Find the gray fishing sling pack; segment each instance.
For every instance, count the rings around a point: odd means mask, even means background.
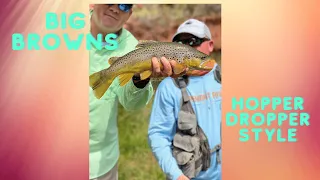
[[[221,84],[221,68],[218,64],[216,68],[214,71],[214,77],[217,82]]]
[[[210,155],[216,151],[217,162],[221,164],[220,160],[219,153],[221,147],[220,144],[215,146],[211,151],[210,148],[207,137],[197,122],[197,119],[188,94],[186,89],[188,82],[188,76],[184,76],[174,79],[175,84],[181,89],[182,96],[180,109],[178,117],[176,132],[172,142],[173,148],[173,156],[176,160],[179,167],[182,171],[184,175],[191,179],[195,177],[202,171],[206,171],[210,166],[212,160]]]

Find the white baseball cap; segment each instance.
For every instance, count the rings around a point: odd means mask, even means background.
[[[182,33],[186,33],[191,34],[199,38],[206,38],[211,40],[212,39],[210,31],[206,24],[198,20],[194,19],[188,19],[179,26],[176,33],[174,35],[172,39],[173,41],[177,36],[178,35]]]

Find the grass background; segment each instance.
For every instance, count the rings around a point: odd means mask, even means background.
[[[165,176],[161,170],[150,149],[148,144],[147,137],[147,132],[152,101],[151,101],[146,108],[134,113],[133,116],[132,112],[127,112],[121,107],[119,107],[119,115],[120,117],[118,122],[119,126],[120,146],[119,175],[119,180],[152,180],[165,179]]]

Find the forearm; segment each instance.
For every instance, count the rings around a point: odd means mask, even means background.
[[[141,89],[145,88],[149,83],[150,82],[150,78],[144,79],[146,80],[141,80],[140,77],[140,75],[136,76],[138,75],[136,75],[132,77],[133,84],[138,88]]]
[[[176,100],[176,93],[172,87],[174,86],[171,79],[165,79],[158,87],[157,92],[154,99],[152,110],[149,123],[148,134],[149,145],[153,153],[157,160],[159,165],[164,173],[172,180],[176,180],[182,173],[174,157],[173,156],[171,147],[173,138],[175,133],[176,125],[176,114],[175,110],[177,101]]]

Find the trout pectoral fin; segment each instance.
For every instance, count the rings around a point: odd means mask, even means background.
[[[146,71],[145,71],[141,73],[140,74],[140,79],[143,80],[144,80],[150,77],[152,73],[152,71],[148,70]]]
[[[125,73],[127,74],[123,74],[119,75],[119,78],[120,86],[124,86],[126,84],[131,80],[134,75],[134,73]]]
[[[185,69],[184,65],[176,63],[174,67],[173,68],[174,74],[181,74]]]

